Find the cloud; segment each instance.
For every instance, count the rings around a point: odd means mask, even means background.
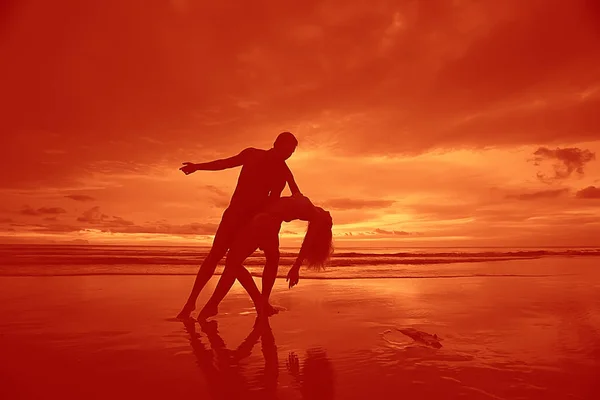
[[[66,213],[65,209],[58,207],[42,207],[37,209],[34,209],[29,206],[25,206],[20,212],[20,214],[25,215],[31,216],[46,215],[54,215]]]
[[[412,235],[413,233],[408,232],[404,231],[388,230],[378,228],[374,230],[375,233],[383,235],[402,236]]]
[[[60,233],[68,233],[77,232],[83,229],[79,226],[70,224],[62,223],[48,223],[46,224],[42,224],[26,225],[21,227],[21,230],[40,233],[53,233],[51,234]]]
[[[436,220],[442,219],[458,219],[471,217],[476,209],[477,204],[432,204],[423,202],[421,203],[409,204],[406,206],[410,211],[411,213],[420,218],[424,218]]]
[[[569,178],[575,172],[582,176],[584,172],[584,166],[591,161],[595,159],[595,153],[588,150],[576,148],[556,148],[554,151],[545,147],[540,147],[533,153],[535,157],[532,160],[536,166],[540,166],[544,161],[558,161],[552,164],[554,174],[550,176],[538,171],[537,178],[546,183]]]
[[[600,187],[590,186],[580,190],[576,193],[576,197],[580,199],[600,199]]]
[[[9,218],[0,218],[0,223],[10,223],[14,222],[13,219]]]
[[[472,3],[467,6],[456,8],[455,12],[480,12],[479,18],[473,15],[474,20],[486,21],[481,24],[470,42],[464,42],[464,52],[445,63],[437,77],[436,89],[441,89],[439,100],[455,110],[476,109],[513,98],[515,93],[527,93],[536,89],[540,94],[544,86],[551,83],[562,84],[555,79],[590,62],[597,63],[599,58],[586,52],[598,44],[597,16],[590,12],[589,0],[578,0],[568,3],[557,0],[550,0],[546,2],[532,2],[526,3],[511,1],[503,2],[504,6],[488,4],[479,8]],[[594,82],[589,76],[577,76],[575,80]],[[447,12],[447,17],[455,17],[452,12]],[[555,29],[559,22],[563,29]]]
[[[507,195],[506,197],[510,199],[515,199],[528,201],[528,200],[551,199],[559,197],[569,192],[569,188],[561,188],[563,189],[548,190],[544,190],[536,192],[519,194],[517,195]]]
[[[144,233],[162,233],[178,235],[214,235],[218,227],[218,224],[212,223],[190,223],[188,224],[183,224],[179,225],[175,224],[162,224],[154,226],[144,226],[142,229]]]
[[[330,199],[323,202],[323,207],[338,210],[347,210],[364,209],[385,208],[389,207],[396,202],[392,200],[372,200],[358,199],[338,198],[336,199]]]
[[[417,232],[410,232],[394,230],[387,230],[379,228],[375,228],[375,229],[363,231],[351,232],[342,232],[335,235],[343,238],[366,237],[374,238],[385,237],[401,237],[418,236],[422,236],[422,234]]]
[[[68,198],[77,201],[82,202],[95,201],[95,198],[92,197],[87,195],[79,195],[73,194],[71,195],[67,195],[63,197]]]
[[[104,227],[116,227],[131,226],[135,224],[131,221],[129,221],[117,216],[109,216],[101,212],[99,205],[84,212],[83,215],[77,218],[77,221]]]
[[[214,235],[219,225],[211,223],[197,223],[195,222],[187,224],[174,224],[157,222],[159,223],[133,224],[117,224],[115,225],[108,223],[101,224],[95,228],[105,231],[135,234],[165,234],[182,236],[191,235],[200,235],[205,236],[210,235]]]
[[[64,208],[56,207],[43,207],[36,210],[41,214],[59,214],[66,213],[66,210],[62,209]]]
[[[229,195],[229,193],[222,189],[213,185],[206,185],[202,188],[217,195],[223,197],[228,197]]]
[[[36,210],[28,206],[25,206],[20,212],[20,214],[25,215],[35,216],[40,214],[36,211]]]
[[[168,1],[144,10],[128,2],[97,3],[80,10],[43,1],[30,6],[15,5],[15,16],[0,43],[0,53],[12,62],[0,64],[0,85],[9,101],[1,109],[5,135],[0,136],[0,146],[7,151],[0,164],[4,168],[28,160],[0,183],[2,187],[63,187],[81,182],[98,171],[106,172],[131,163],[138,172],[159,161],[174,166],[192,156],[222,156],[247,146],[268,147],[277,133],[288,128],[298,134],[301,145],[331,146],[343,154],[412,154],[437,149],[582,141],[595,138],[600,127],[596,111],[600,102],[597,71],[600,64],[597,12],[587,0],[527,2],[512,0],[498,2],[448,1],[406,2],[376,1],[377,5],[359,1],[296,2],[275,7],[268,0],[256,0],[250,6],[230,7],[192,2],[180,13]],[[45,67],[32,80],[30,71],[43,53]],[[58,22],[70,35],[51,29]],[[60,41],[62,51],[45,51]],[[121,68],[110,67],[113,59],[121,60]],[[99,162],[112,162],[110,170]],[[230,20],[228,27],[217,21]],[[26,93],[39,93],[34,99]]]
[[[105,231],[125,233],[136,233],[184,235],[214,235],[219,224],[209,223],[202,223],[174,224],[163,221],[150,222],[143,224],[137,224],[131,221],[118,216],[110,216],[101,212],[100,207],[96,206],[84,212],[85,213],[76,220],[91,225],[91,227]],[[76,228],[81,230],[81,227]]]
[[[27,231],[39,233],[48,233],[52,234],[80,232],[83,229],[96,229],[101,232],[136,234],[165,234],[182,236],[193,235],[214,235],[218,226],[217,224],[207,223],[172,224],[159,222],[140,225],[130,222],[118,217],[109,217],[104,214],[104,219],[95,218],[90,218],[84,226],[75,224],[63,223],[58,223],[55,221],[48,221],[48,224],[18,225],[20,231]]]
[[[210,193],[208,197],[212,205],[217,208],[222,209],[227,208],[230,202],[230,194],[224,190],[216,186],[212,185],[206,185],[201,188]]]
[[[319,202],[328,198],[336,212],[335,221],[340,231],[431,231],[451,225],[456,235],[474,225],[482,227],[482,234],[493,236],[495,225],[533,226],[562,207],[574,214],[589,206],[561,194],[542,191],[529,181],[523,149],[547,149],[536,155],[541,175],[547,182],[586,175],[577,189],[597,183],[597,164],[563,157],[552,149],[575,148],[598,151],[600,92],[600,37],[598,3],[590,0],[504,1],[388,1],[329,0],[275,4],[266,0],[258,0],[232,8],[223,4],[173,0],[142,9],[129,2],[92,2],[82,9],[49,2],[12,6],[11,23],[3,25],[0,51],[11,63],[0,63],[0,86],[7,101],[0,109],[2,124],[0,169],[11,171],[0,183],[3,208],[18,211],[23,204],[47,204],[71,209],[81,205],[72,218],[61,213],[54,229],[94,228],[107,231],[213,233],[216,226],[202,223],[217,221],[231,194],[238,169],[185,177],[178,169],[183,161],[206,161],[235,154],[247,146],[268,148],[279,131],[290,130],[299,137],[300,147],[289,163],[302,190]],[[25,215],[3,214],[20,221],[40,218],[37,207],[26,210]],[[523,202],[506,201],[505,193],[513,194]],[[42,54],[44,68],[32,73]],[[103,207],[94,213],[80,214],[95,205]],[[143,222],[165,217],[165,224]],[[60,42],[60,51],[46,51]],[[503,188],[491,195],[488,187]],[[110,64],[120,59],[119,69]]]

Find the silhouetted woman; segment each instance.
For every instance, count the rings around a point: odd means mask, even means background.
[[[271,315],[276,312],[269,303],[270,294],[276,278],[279,262],[279,233],[282,222],[289,222],[293,220],[302,220],[310,222],[298,256],[287,276],[290,288],[298,283],[300,266],[306,261],[309,268],[320,269],[330,257],[332,252],[332,219],[330,213],[321,208],[316,206],[306,197],[302,195],[295,195],[290,197],[283,197],[274,201],[267,209],[254,217],[238,234],[227,255],[224,271],[211,297],[200,313],[197,319],[202,320],[217,314],[218,306],[230,289],[237,278],[252,298],[258,315]],[[243,262],[257,249],[263,250],[266,260],[262,280],[262,296],[249,271],[243,266]]]

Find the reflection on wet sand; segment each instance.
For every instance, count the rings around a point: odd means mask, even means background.
[[[219,334],[217,321],[202,322],[199,326],[208,339],[209,347],[202,342],[200,334],[196,332],[196,322],[190,320],[183,323],[190,336],[190,341],[197,363],[205,374],[207,385],[211,394],[214,399],[232,399],[275,398],[278,375],[278,369],[277,350],[271,328],[268,321],[256,321],[251,331],[240,345],[234,350],[228,349],[225,342]],[[261,348],[265,361],[265,366],[261,380],[263,384],[256,388],[248,381],[244,371],[244,365],[241,361],[250,356],[254,347],[260,340],[262,344]]]
[[[287,364],[288,372],[295,378],[297,386],[302,394],[303,398],[309,400],[326,400],[334,398],[334,373],[332,365],[324,349],[318,348],[312,348],[307,350],[302,368],[300,364],[298,356],[293,352],[289,353]]]
[[[196,322],[192,320],[183,322],[198,365],[202,369],[209,392],[214,399],[278,399],[279,362],[277,349],[274,336],[268,320],[256,319],[251,331],[239,346],[234,350],[229,349],[219,333],[218,324],[215,320],[200,323],[201,332],[207,336],[208,344],[203,343],[201,334],[196,331]],[[290,352],[286,363],[287,371],[294,380],[293,386],[301,393],[303,399],[325,400],[334,398],[334,376],[332,364],[324,350],[320,348],[312,348],[307,350],[302,364],[296,352]],[[264,367],[260,369],[256,379],[250,380],[243,361],[251,355],[255,345],[261,341],[261,350],[264,360]]]

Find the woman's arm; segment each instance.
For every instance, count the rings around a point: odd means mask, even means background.
[[[302,247],[297,258],[293,264],[287,275],[286,279],[289,283],[289,289],[298,284],[299,278],[299,270],[302,265],[305,258],[304,254],[306,248]]]
[[[305,235],[305,238],[302,243],[299,253],[296,259],[288,273],[286,281],[289,281],[289,286],[290,288],[294,286],[298,283],[299,277],[299,270],[306,258],[308,242]],[[314,220],[313,219],[317,213],[317,208],[315,208],[308,198],[302,197],[296,201],[303,201],[303,207],[309,207],[311,208],[307,211],[308,221]],[[310,221],[309,223],[309,231],[310,229]]]

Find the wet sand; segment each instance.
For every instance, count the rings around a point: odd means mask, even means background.
[[[253,331],[254,313],[249,298],[237,284],[223,303],[220,315],[204,326],[173,321],[194,279],[189,276],[123,276],[0,277],[0,399],[157,399],[181,397],[203,399],[368,399],[391,398],[481,399],[593,399],[600,390],[600,284],[597,276],[513,277],[482,277],[443,279],[301,280],[298,287],[288,290],[284,280],[278,280],[272,297],[273,303],[286,309],[270,319],[270,327],[261,326]],[[396,329],[410,327],[442,337],[440,349],[419,345]],[[214,279],[200,297],[199,306],[205,301],[214,286]]]

